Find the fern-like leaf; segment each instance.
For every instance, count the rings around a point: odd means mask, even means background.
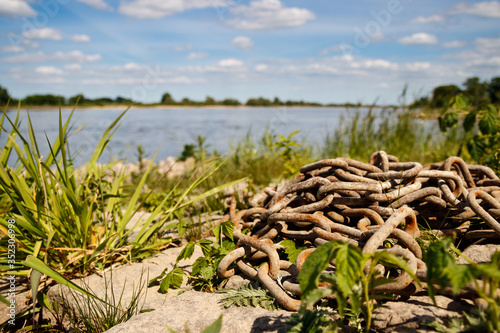
[[[276,310],[275,299],[264,289],[263,289],[256,284],[252,283],[247,285],[243,285],[238,289],[223,289],[216,291],[219,293],[224,293],[225,295],[220,299],[221,305],[225,308],[227,308],[234,305],[239,307],[244,306],[261,307],[268,310]]]

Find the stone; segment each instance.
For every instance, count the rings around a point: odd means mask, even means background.
[[[241,286],[246,285],[247,285],[252,281],[239,275],[234,275],[230,277],[224,287],[224,288],[229,289],[239,289]]]
[[[182,248],[178,247],[165,250],[161,253],[145,260],[140,263],[134,263],[118,267],[103,274],[95,274],[83,279],[72,280],[78,285],[89,289],[99,298],[104,299],[107,292],[109,299],[111,290],[117,298],[122,294],[122,304],[128,304],[132,298],[133,294],[141,285],[146,286],[148,281],[160,275],[164,269],[171,271]],[[155,285],[148,288],[144,288],[145,294],[142,296],[141,303],[144,309],[155,309],[159,308],[165,304],[168,298],[177,294],[178,290],[171,290],[166,294],[158,293],[159,285]],[[47,296],[51,302],[55,302],[62,303],[63,296],[70,306],[75,306],[75,298],[70,295],[72,294],[76,296],[77,293],[70,291],[69,288],[61,285],[56,285],[49,289]],[[200,248],[196,246],[193,255],[190,259],[179,261],[178,266],[187,272],[191,272],[194,261],[198,258],[203,255]],[[181,288],[187,288],[187,278],[184,278]],[[78,295],[77,300],[82,300]]]
[[[29,289],[28,280],[24,277],[15,276],[15,285],[12,289],[10,288],[12,280],[9,275],[4,275],[0,280],[0,290],[2,295],[10,302],[14,301],[12,308],[10,308],[4,304],[0,302],[0,326],[10,320],[11,309],[13,310],[15,315],[19,315],[32,307],[31,304],[31,292]],[[15,297],[10,297],[9,293],[14,293]]]
[[[268,332],[286,332],[286,323],[292,312],[282,310],[270,311],[262,308],[244,307],[231,307],[223,310],[218,302],[221,295],[189,291],[180,295],[169,298],[165,305],[154,311],[140,314],[123,323],[113,327],[106,333],[135,333],[142,332],[153,333],[167,332],[169,328],[177,332],[183,332],[187,329],[191,332],[200,332],[216,320],[222,314],[222,333]]]
[[[476,263],[480,263],[491,262],[491,257],[496,251],[500,251],[500,244],[485,244],[483,245],[472,245],[468,247],[463,251],[463,255],[469,258]],[[456,260],[458,264],[469,264],[464,258],[460,257]]]
[[[436,300],[437,306],[434,305],[429,296],[411,296],[408,300],[402,301],[390,301],[383,304],[383,306],[376,309],[373,314],[372,327],[378,332],[429,332],[425,324],[437,320],[442,323],[444,318],[451,317],[461,317],[463,311],[467,311],[471,309],[471,304],[464,302],[456,301],[448,297],[437,295]]]

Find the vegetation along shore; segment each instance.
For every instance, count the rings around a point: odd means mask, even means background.
[[[352,107],[361,107],[363,103],[322,103],[307,101],[281,100],[277,97],[272,98],[258,97],[252,97],[243,102],[235,98],[228,98],[217,100],[207,95],[204,101],[196,101],[185,97],[177,101],[170,93],[166,92],[162,95],[160,100],[155,103],[141,103],[122,96],[94,98],[89,98],[81,94],[69,97],[50,94],[41,94],[29,95],[22,99],[23,107],[48,107],[55,106],[72,107],[78,102],[79,107],[123,107],[134,105],[145,107],[161,107],[165,106],[186,107],[209,107],[213,106],[236,107],[242,106],[255,107],[298,107],[302,106],[313,107],[333,107],[337,106]],[[418,97],[410,106],[414,108],[422,108],[436,110],[443,108],[453,96],[460,94],[472,100],[477,105],[491,103],[499,105],[500,101],[500,77],[494,77],[488,82],[482,82],[476,77],[470,77],[462,84],[463,89],[454,84],[439,86],[433,89],[431,94]],[[7,89],[0,86],[0,106],[5,104],[10,100],[11,107],[15,107],[19,101],[10,95]]]

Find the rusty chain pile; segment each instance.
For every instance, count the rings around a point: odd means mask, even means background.
[[[251,201],[251,208],[237,212],[234,199],[230,211],[230,217],[235,226],[234,237],[238,242],[237,249],[228,254],[219,264],[217,272],[220,277],[228,278],[235,274],[242,274],[263,284],[284,308],[296,311],[300,305],[300,287],[296,279],[306,258],[320,245],[331,240],[338,240],[358,246],[366,253],[374,253],[389,239],[396,245],[386,250],[404,258],[417,277],[425,279],[427,267],[422,260],[422,250],[415,239],[420,237],[419,224],[440,234],[459,235],[469,239],[480,238],[500,238],[500,180],[489,167],[478,165],[468,165],[460,157],[450,157],[445,162],[424,167],[416,162],[401,163],[396,157],[381,151],[372,154],[369,164],[347,158],[326,159],[301,167],[301,174],[288,183],[277,188],[266,188]],[[309,247],[300,253],[295,264],[279,258],[278,251],[284,247],[279,243],[287,238]],[[378,287],[380,292],[401,293],[409,287],[413,280],[407,273],[402,273],[394,282]],[[257,270],[252,267],[263,262]],[[242,233],[245,228],[251,230],[246,234]],[[404,224],[404,230],[397,227]]]

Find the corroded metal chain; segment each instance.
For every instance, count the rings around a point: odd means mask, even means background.
[[[445,162],[426,166],[413,162],[402,163],[395,157],[380,151],[371,155],[369,164],[347,158],[326,159],[301,167],[301,174],[286,184],[275,188],[267,188],[253,199],[251,208],[236,212],[236,203],[233,197],[230,210],[230,218],[234,225],[234,238],[238,240],[238,248],[230,253],[219,263],[217,274],[225,279],[235,274],[242,274],[251,279],[259,280],[284,308],[296,311],[300,305],[300,290],[297,278],[307,257],[320,245],[333,239],[359,246],[365,254],[377,252],[389,238],[395,246],[387,250],[405,259],[408,265],[418,277],[425,277],[426,267],[422,259],[422,250],[416,240],[421,234],[418,224],[435,233],[449,235],[455,234],[469,238],[500,238],[500,179],[489,167],[478,165],[468,165],[460,157],[450,157]],[[413,280],[408,273],[402,273],[395,281],[378,287],[377,291],[391,293],[408,293]],[[281,260],[277,250],[284,249],[280,242],[287,239],[308,247],[297,256],[296,263]]]

